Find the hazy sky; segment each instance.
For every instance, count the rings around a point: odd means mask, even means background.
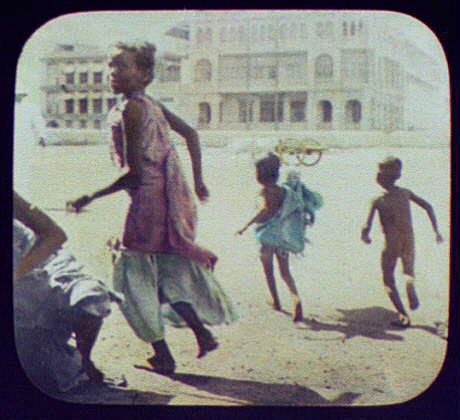
[[[194,12],[187,11],[117,12],[89,12],[77,13],[60,16],[46,23],[30,36],[23,49],[18,65],[17,79],[18,83],[18,90],[28,91],[32,98],[38,99],[40,80],[40,74],[36,70],[42,66],[39,59],[53,49],[57,43],[77,43],[97,45],[103,49],[117,41],[149,40],[155,43],[160,53],[171,45],[167,37],[163,36],[164,32],[173,25],[183,21]],[[417,20],[406,15],[394,13],[388,13],[384,18],[395,22],[399,21],[407,38],[438,60],[444,61],[442,50],[438,40],[428,28]]]

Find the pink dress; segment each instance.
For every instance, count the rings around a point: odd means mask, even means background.
[[[191,190],[188,186],[182,171],[177,153],[169,138],[169,125],[159,105],[151,98],[140,93],[131,98],[142,104],[144,110],[141,120],[141,146],[143,150],[143,160],[140,186],[128,190],[131,202],[126,219],[122,239],[123,246],[130,250],[148,253],[157,253],[178,255],[212,268],[218,259],[213,253],[195,244],[197,213]],[[122,115],[124,103],[112,110],[109,119],[112,130],[113,150],[121,169],[126,165],[126,143]]]

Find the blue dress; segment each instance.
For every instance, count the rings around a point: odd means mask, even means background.
[[[72,324],[82,311],[102,319],[109,314],[109,306],[112,301],[119,301],[120,297],[101,282],[85,274],[73,256],[64,250],[60,250],[44,263],[16,282],[13,291],[15,339],[18,357],[25,372],[34,385],[43,391],[51,394],[68,391],[89,378],[82,370],[82,360],[79,351],[69,343],[72,333]],[[13,270],[34,244],[36,238],[35,234],[19,221],[13,220]]]
[[[313,224],[315,212],[323,205],[323,200],[320,194],[310,190],[301,182],[297,173],[289,173],[287,181],[281,185],[285,190],[285,197],[280,208],[272,218],[256,227],[256,238],[260,243],[271,246],[281,251],[295,253],[300,253],[304,250],[306,239],[305,235],[307,226]]]

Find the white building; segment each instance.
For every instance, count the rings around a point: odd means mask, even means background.
[[[46,66],[46,81],[42,89],[45,93],[45,116],[48,127],[52,127],[84,129],[100,129],[110,108],[116,103],[117,99],[112,93],[107,78],[107,56],[94,46],[65,44],[57,46],[53,53],[42,59]]]
[[[182,56],[176,56],[168,69],[162,68],[151,89],[151,93],[200,129],[267,130],[366,130],[388,131],[412,128],[426,128],[430,123],[430,108],[447,100],[438,97],[437,74],[440,64],[407,40],[391,19],[378,13],[332,12],[252,12],[198,12],[188,18],[188,25],[170,32],[170,36],[178,36],[188,43]]]

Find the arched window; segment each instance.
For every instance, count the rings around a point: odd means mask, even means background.
[[[331,123],[332,121],[332,106],[331,102],[326,100],[323,100],[319,102],[319,106],[321,121],[321,123]]]
[[[202,59],[197,62],[195,72],[195,80],[198,81],[210,81],[212,76],[211,64],[209,60],[205,59]]]
[[[326,54],[325,54],[318,56],[315,63],[315,76],[318,78],[331,78],[333,75],[333,61],[332,57]]]
[[[361,105],[360,101],[356,100],[349,100],[346,104],[346,119],[347,123],[352,123],[356,124],[360,122],[362,117],[361,106]]]
[[[200,103],[199,104],[199,110],[198,125],[201,126],[207,125],[210,123],[211,119],[211,108],[208,102],[202,102]]]

